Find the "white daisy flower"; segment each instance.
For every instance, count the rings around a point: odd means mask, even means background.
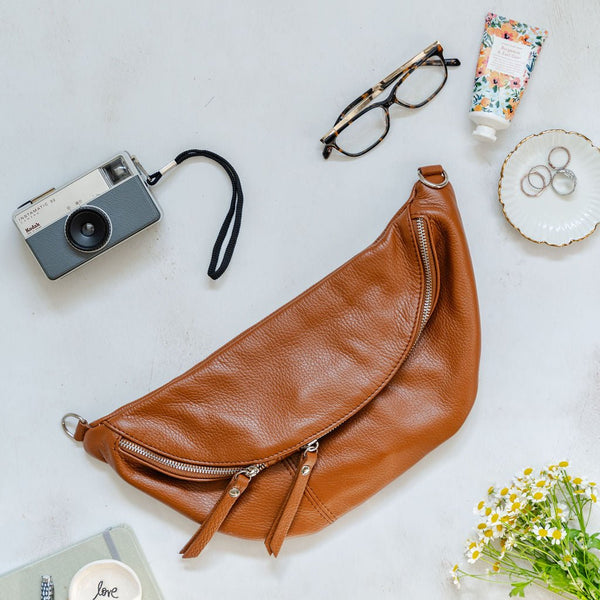
[[[537,503],[541,502],[545,500],[548,494],[548,489],[544,488],[533,488],[529,494],[529,498],[532,502]]]
[[[562,559],[558,561],[558,563],[564,570],[568,570],[569,567],[575,564],[577,564],[577,558],[567,553],[563,555]]]
[[[485,500],[482,500],[477,503],[473,509],[473,513],[476,515],[485,516],[486,509],[490,508],[490,513],[492,508],[488,507],[488,506]]]
[[[509,535],[506,539],[505,544],[505,550],[509,550],[516,546],[516,539],[513,535]]]
[[[559,502],[555,508],[555,516],[563,522],[568,522],[570,515],[567,504],[563,503],[564,502]]]
[[[548,539],[549,535],[549,528],[547,527],[539,526],[533,528],[533,532],[536,537],[537,540]]]
[[[545,489],[550,487],[550,480],[546,477],[541,477],[535,480],[533,487],[533,489]]]
[[[506,506],[506,512],[508,515],[517,514],[521,512],[526,506],[526,501],[518,496],[513,499],[509,499],[509,500]]]
[[[502,523],[498,522],[498,523],[494,524],[491,528],[493,532],[493,537],[494,539],[501,538],[503,535],[505,531],[504,527]]]
[[[548,537],[550,540],[552,545],[558,545],[566,537],[566,533],[565,529],[552,527],[548,529]]]
[[[528,480],[532,478],[533,474],[534,471],[532,467],[525,467],[519,472],[518,472],[516,476],[518,480]]]
[[[474,564],[481,556],[481,550],[479,546],[475,545],[474,547],[467,551],[467,559],[469,563]]]
[[[458,571],[459,565],[455,564],[453,568],[450,570],[450,574],[452,578],[452,580],[455,586],[459,589],[460,589],[461,585],[459,580],[459,576]]]

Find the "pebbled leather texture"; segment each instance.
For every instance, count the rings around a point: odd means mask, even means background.
[[[86,426],[80,432],[86,451],[111,465],[128,482],[202,524],[222,496],[232,476],[206,475],[182,467],[240,467],[264,463],[265,468],[252,479],[242,497],[227,506],[227,514],[219,521],[220,531],[246,538],[265,538],[277,532],[276,555],[283,528],[290,536],[315,532],[364,501],[457,431],[468,414],[476,396],[480,348],[480,328],[476,290],[470,257],[451,184],[437,190],[417,181],[409,199],[372,245],[277,311],[243,333],[184,374],[155,391]],[[296,482],[303,446],[319,439],[318,459],[300,495]],[[118,443],[125,439],[165,459],[160,461],[123,450]],[[443,181],[440,165],[420,169],[423,176],[435,183]],[[430,271],[423,261],[423,231]],[[275,525],[284,514],[282,527]]]

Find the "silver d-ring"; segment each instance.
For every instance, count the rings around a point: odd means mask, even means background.
[[[524,183],[527,178],[528,181],[528,175],[530,174],[525,174],[521,179],[520,184],[521,190],[523,193],[525,195],[532,198],[538,197],[541,194],[545,188],[538,189],[531,185],[532,189],[536,189],[536,193],[530,193],[524,189]]]
[[[577,182],[577,179],[573,171],[569,169],[562,168],[556,170],[552,177],[551,186],[555,193],[561,196],[566,196],[572,194],[575,190]],[[570,183],[571,187],[563,191],[556,187],[555,182],[555,178],[558,176],[563,177],[567,179]]]
[[[425,185],[431,188],[440,189],[444,187],[448,184],[449,180],[446,172],[442,169],[441,175],[443,176],[443,181],[440,183],[434,183],[425,178],[420,169],[421,168],[417,169],[418,179]]]
[[[527,175],[527,180],[530,186],[535,189],[543,190],[551,184],[552,177],[552,173],[546,165],[541,164],[535,166],[530,169]],[[537,175],[542,181],[543,185],[540,187],[536,185],[532,182],[532,176]],[[545,170],[548,176],[547,181],[545,176],[540,172],[541,169]]]
[[[556,146],[551,149],[548,155],[547,161],[549,166],[553,169],[558,170],[566,168],[569,163],[570,163],[571,157],[570,151],[566,147],[562,146]],[[551,159],[552,155],[555,151],[560,151],[560,150],[564,151],[567,156],[567,160],[560,166],[553,164]]]
[[[62,418],[61,423],[63,430],[67,436],[74,440],[75,438],[76,425],[74,430],[69,429],[68,420],[72,419],[76,419],[80,424],[85,425],[87,424],[87,421],[79,415],[75,413],[66,413]]]

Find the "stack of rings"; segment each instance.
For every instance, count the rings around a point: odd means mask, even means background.
[[[538,197],[549,185],[553,189],[555,193],[561,196],[566,196],[572,194],[576,187],[577,179],[573,171],[566,168],[570,162],[571,158],[571,154],[567,148],[563,146],[556,146],[550,150],[547,160],[548,165],[539,164],[531,168],[525,176],[521,179],[520,186],[523,193],[529,197]],[[553,162],[553,154],[558,151],[563,151],[566,155],[566,159],[562,164],[558,165]],[[528,184],[529,190],[525,190],[525,181]]]

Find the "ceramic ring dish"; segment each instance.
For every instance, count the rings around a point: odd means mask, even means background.
[[[71,581],[68,594],[68,600],[106,600],[110,599],[121,600],[142,600],[142,590],[140,581],[136,573],[127,565],[121,561],[107,559],[95,561],[84,566],[77,572]]]
[[[505,216],[511,225],[530,241],[556,246],[564,246],[583,239],[592,233],[600,221],[600,150],[586,137],[578,133],[552,129],[524,138],[505,159],[502,167],[498,188],[498,195]],[[521,191],[521,180],[534,165],[547,164],[550,151],[557,146],[567,147],[571,155],[567,168],[576,175],[577,181],[576,189],[569,195],[559,195],[549,186],[536,197],[529,197]]]

